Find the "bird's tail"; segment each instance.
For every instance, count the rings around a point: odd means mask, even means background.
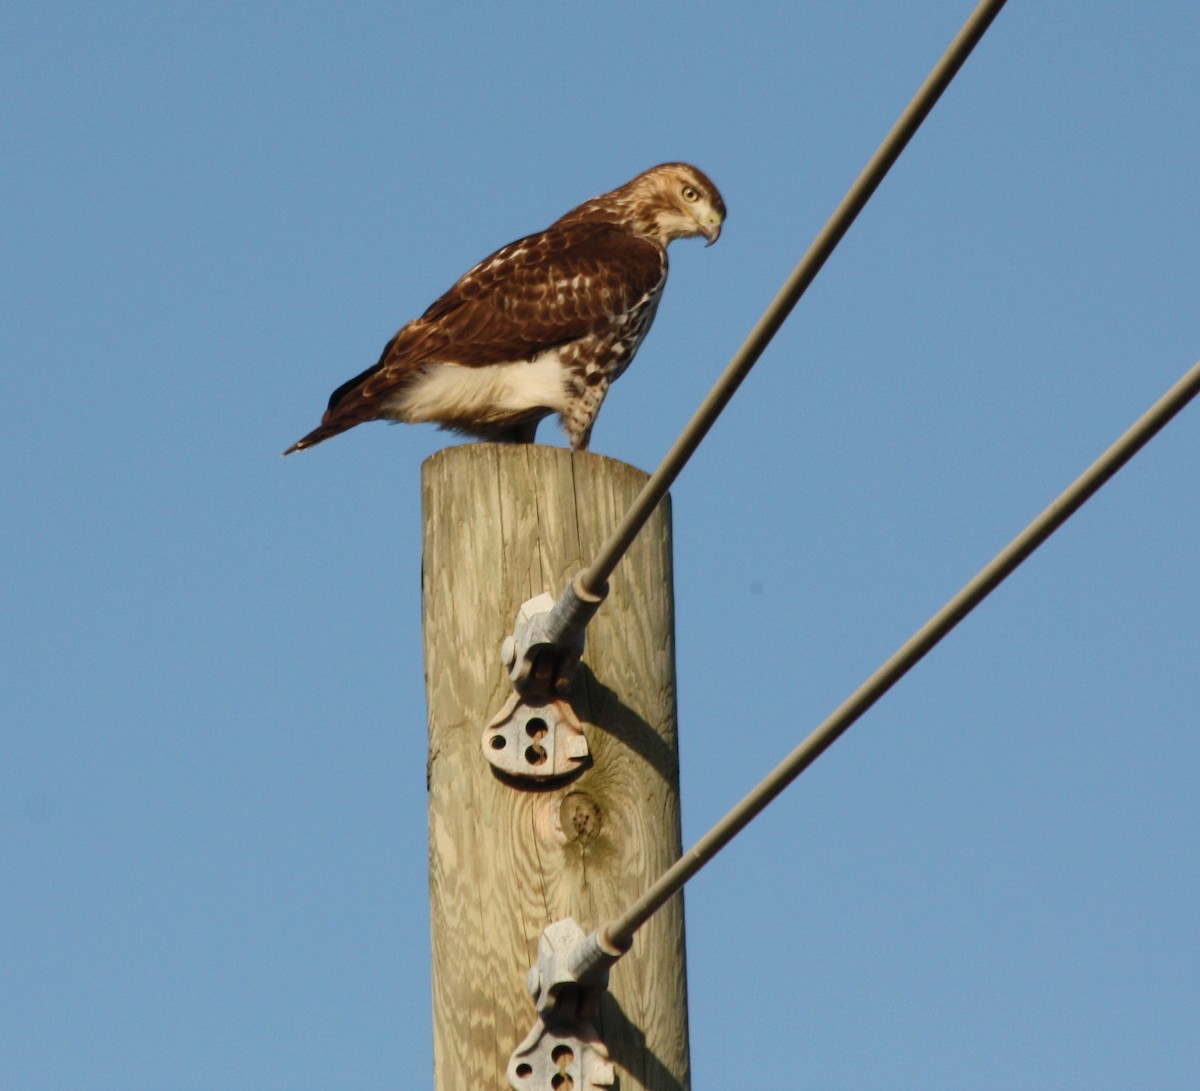
[[[383,369],[388,356],[400,336],[399,332],[385,347],[378,362],[358,375],[339,386],[331,395],[320,425],[283,452],[282,456],[311,447],[356,425],[377,418],[375,393],[369,387],[369,380]]]
[[[282,452],[283,456],[312,447],[333,436],[337,435],[358,423],[354,418],[349,420],[342,420],[326,421]]]

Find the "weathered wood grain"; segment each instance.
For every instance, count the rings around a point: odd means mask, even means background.
[[[480,753],[481,730],[511,692],[498,653],[521,602],[545,590],[556,594],[599,547],[646,481],[640,470],[587,453],[529,445],[472,444],[445,449],[426,461],[422,475],[424,522],[423,573],[427,698],[429,707],[430,871],[436,1088],[445,1091],[504,1088],[507,1058],[531,1027],[535,1014],[524,983],[544,927],[572,915],[587,931],[629,905],[680,853],[669,508],[660,508],[612,579],[609,598],[589,628],[587,651],[574,694],[594,762],[575,779],[549,788],[517,788],[496,774]],[[632,952],[616,965],[596,1023],[618,1070],[621,1091],[687,1091],[689,1080],[682,901],[677,898],[641,931]]]

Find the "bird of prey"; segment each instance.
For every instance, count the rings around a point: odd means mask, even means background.
[[[406,324],[388,343],[377,363],[333,391],[320,425],[282,453],[305,449],[363,422],[378,419],[434,423],[451,430],[498,442],[533,442],[539,421],[556,412],[573,448],[586,449],[597,413],[612,382],[626,369],[651,326],[668,273],[667,246],[674,239],[704,235],[710,245],[718,239],[726,213],[722,197],[705,173],[685,163],[667,163],[650,169],[616,189],[583,203],[541,232],[510,243],[468,271],[420,317]]]

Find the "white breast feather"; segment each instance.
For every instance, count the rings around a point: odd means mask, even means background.
[[[545,352],[532,361],[519,361],[472,368],[453,364],[426,364],[424,377],[396,394],[384,406],[384,416],[412,423],[464,419],[486,421],[541,407],[559,413],[564,412],[568,401],[564,370],[558,349]]]

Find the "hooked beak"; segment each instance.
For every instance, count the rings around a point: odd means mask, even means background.
[[[705,224],[701,224],[701,230],[708,241],[706,243],[706,248],[710,246],[716,242],[720,236],[723,222],[722,220],[714,218],[712,222]]]

